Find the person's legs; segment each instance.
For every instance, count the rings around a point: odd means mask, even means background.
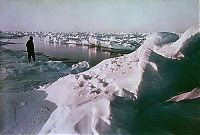
[[[33,52],[32,56],[34,63],[35,61],[35,54]]]
[[[31,61],[31,55],[32,54],[28,53],[28,58],[30,64]]]

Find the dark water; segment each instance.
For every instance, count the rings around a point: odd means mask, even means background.
[[[74,45],[62,45],[44,42],[42,38],[39,38],[35,37],[34,40],[35,48],[35,52],[41,52],[51,57],[55,57],[58,59],[64,58],[69,59],[71,60],[69,61],[77,62],[84,61],[84,60],[88,61],[91,66],[93,66],[97,64],[103,60],[106,59],[113,57],[119,56],[119,54],[111,54],[108,52],[104,52],[100,49],[95,47],[82,46]],[[22,37],[24,38],[14,39],[9,39],[9,42],[13,42],[18,44],[9,44],[4,46],[5,48],[13,50],[24,50],[25,52],[26,48],[25,45],[28,39],[28,37]]]

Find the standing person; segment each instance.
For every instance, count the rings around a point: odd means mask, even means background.
[[[34,37],[30,36],[29,39],[26,44],[28,54],[29,64],[31,61],[31,56],[34,62],[35,60],[35,56],[34,49],[33,38]]]

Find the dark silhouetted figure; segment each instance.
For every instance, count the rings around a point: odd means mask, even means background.
[[[30,35],[29,39],[26,44],[28,54],[29,64],[31,61],[31,56],[33,59],[34,62],[35,60],[35,55],[34,50],[33,37],[31,36]]]

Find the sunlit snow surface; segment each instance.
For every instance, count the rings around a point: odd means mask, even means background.
[[[45,134],[121,134],[163,134],[182,133],[185,131],[179,131],[181,126],[190,130],[186,131],[189,134],[198,132],[197,125],[191,118],[185,119],[183,113],[185,109],[180,109],[177,107],[173,107],[174,104],[165,105],[165,101],[166,101],[180,92],[191,91],[193,88],[198,87],[198,76],[194,73],[198,73],[197,54],[200,36],[199,31],[199,26],[195,27],[191,28],[179,39],[178,35],[171,33],[159,33],[153,34],[133,53],[116,58],[105,60],[96,66],[85,72],[75,75],[71,75],[61,78],[46,89],[42,89],[48,93],[48,95],[46,99],[54,103],[59,107],[52,113],[50,117],[43,127],[40,133]],[[192,123],[193,131],[190,126],[186,127],[182,123],[180,127],[172,125],[182,120],[193,121]],[[175,113],[177,115],[183,115],[183,118],[173,117],[171,113]],[[155,118],[154,113],[160,118]],[[54,90],[59,88],[59,92]],[[189,78],[193,78],[193,80],[188,80]],[[192,117],[194,115],[187,114]],[[147,124],[147,128],[143,125]],[[160,111],[161,114],[156,113]],[[168,109],[164,107],[170,107]],[[180,106],[180,104],[175,105]]]

